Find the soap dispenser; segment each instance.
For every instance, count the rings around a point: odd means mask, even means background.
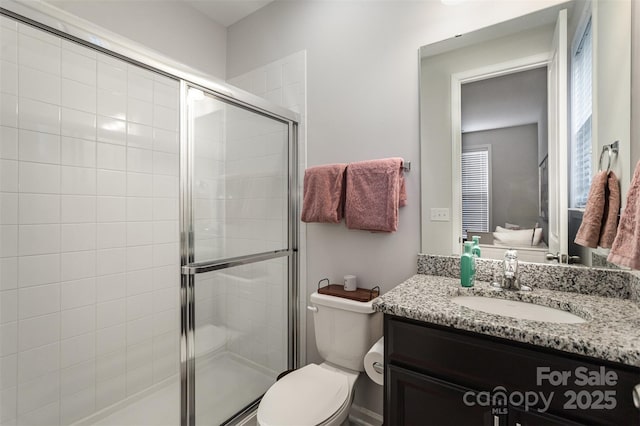
[[[468,241],[464,243],[464,252],[461,257],[460,264],[460,272],[461,286],[466,287],[473,287],[474,283],[475,275],[475,259],[472,252],[473,248],[473,243]]]
[[[472,253],[476,258],[480,258],[481,256],[481,249],[479,244],[480,236],[474,236],[472,237],[473,243]]]

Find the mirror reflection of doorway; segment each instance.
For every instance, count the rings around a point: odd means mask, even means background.
[[[547,67],[541,67],[462,84],[461,90],[462,158],[462,188],[463,236],[481,235],[481,244],[486,245],[547,249],[547,215],[541,214],[548,201],[546,174],[540,172],[540,165],[544,163],[548,153],[547,84]]]

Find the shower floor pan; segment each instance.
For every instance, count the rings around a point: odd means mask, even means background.
[[[275,381],[275,374],[230,352],[219,352],[205,356],[197,361],[196,384],[196,419],[198,424],[213,425],[222,423],[267,390]],[[102,412],[80,421],[75,425],[118,426],[178,426],[180,422],[179,392],[181,388],[177,376],[167,380],[159,387],[141,397],[116,407],[112,407]]]

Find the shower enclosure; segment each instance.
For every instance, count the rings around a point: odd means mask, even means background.
[[[296,114],[135,49],[104,38],[46,5],[6,2],[0,12],[0,424],[196,425],[224,423],[250,410],[282,371],[296,366],[297,304],[297,204]]]

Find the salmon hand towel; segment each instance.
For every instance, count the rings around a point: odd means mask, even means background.
[[[388,158],[388,159],[364,161],[349,164],[346,171],[346,185],[345,218],[346,224],[349,229],[357,229],[378,232],[393,232],[397,230],[398,224],[398,207],[406,205],[407,200],[402,167],[403,163],[403,158]]]
[[[623,266],[629,267],[635,269],[640,269],[640,160],[636,166],[634,174],[627,196],[627,202],[621,217],[616,236],[607,261]]]
[[[608,176],[606,171],[599,171],[593,179],[589,192],[585,209],[583,216],[582,222],[575,238],[575,243],[586,247],[596,248],[600,238],[600,233],[602,225],[603,216],[605,209],[606,200],[605,196]]]
[[[344,201],[344,181],[346,164],[333,164],[313,167],[305,169],[303,195],[303,204],[301,218],[303,222],[339,223],[343,219]]]
[[[600,232],[600,236],[598,246],[605,248],[611,248],[617,232],[618,220],[618,216],[620,209],[621,202],[620,187],[618,179],[614,172],[610,172],[607,180],[606,197],[606,201],[605,208],[603,213],[602,228]]]

